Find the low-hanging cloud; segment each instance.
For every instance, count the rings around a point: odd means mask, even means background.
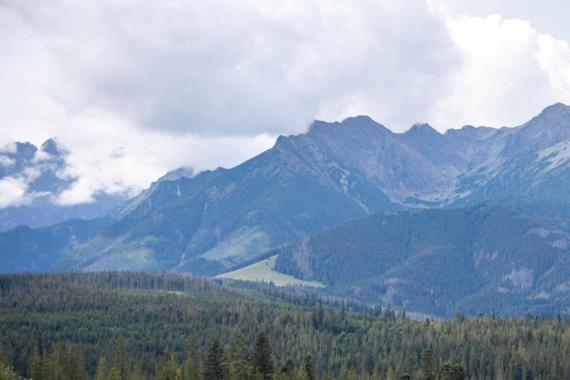
[[[134,1],[120,2],[87,0],[79,2],[7,1],[5,11],[30,48],[39,48],[39,64],[49,66],[45,87],[53,101],[69,113],[80,113],[90,109],[103,109],[121,116],[140,126],[164,131],[208,135],[250,135],[260,133],[275,134],[301,132],[319,114],[331,117],[364,109],[374,109],[385,121],[398,127],[407,126],[427,114],[432,98],[445,89],[445,78],[460,62],[443,22],[432,15],[424,2],[419,0],[408,2],[358,0],[349,4],[340,0],[328,2],[297,0],[284,3],[279,1]],[[410,106],[407,110],[399,106],[404,102]]]
[[[29,203],[30,200],[26,193],[27,191],[27,182],[22,178],[7,177],[0,179],[0,209],[5,207],[12,206],[17,206]]]

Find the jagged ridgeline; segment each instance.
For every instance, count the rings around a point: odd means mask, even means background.
[[[17,379],[15,374],[35,379],[237,379],[461,379],[469,378],[486,379],[565,379],[570,371],[567,355],[570,349],[570,321],[558,318],[499,319],[491,316],[468,319],[458,316],[446,321],[415,321],[386,310],[370,310],[355,304],[318,304],[317,298],[267,286],[242,285],[224,286],[220,283],[177,276],[117,272],[90,274],[29,274],[0,276],[0,375],[2,379]]]
[[[354,218],[376,213],[395,212],[403,209],[470,206],[488,201],[511,206],[555,224],[562,224],[570,215],[570,141],[570,107],[556,103],[520,127],[499,129],[468,126],[441,134],[427,124],[416,125],[405,133],[395,133],[365,116],[353,117],[337,123],[314,122],[307,134],[279,138],[274,147],[234,168],[202,172],[195,176],[182,173],[165,177],[109,215],[108,219],[89,235],[75,236],[71,227],[67,236],[60,235],[60,244],[49,252],[50,260],[35,260],[29,246],[49,247],[50,231],[26,232],[27,239],[21,239],[23,232],[0,234],[0,255],[7,264],[0,267],[3,272],[26,270],[114,270],[175,271],[206,275],[219,274],[254,259],[272,248]],[[30,257],[31,261],[5,260],[8,255]]]

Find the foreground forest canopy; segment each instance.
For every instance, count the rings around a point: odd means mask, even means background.
[[[321,303],[315,296],[298,294],[263,285],[225,284],[179,276],[136,273],[111,273],[75,274],[29,274],[0,276],[0,379],[205,379],[524,379],[566,379],[570,373],[570,323],[567,319],[533,317],[502,319],[491,316],[466,319],[459,315],[447,321],[415,321],[394,312],[341,303]]]

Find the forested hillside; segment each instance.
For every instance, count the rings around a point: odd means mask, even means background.
[[[491,316],[468,319],[458,316],[448,321],[415,321],[386,310],[370,310],[354,305],[320,304],[315,297],[298,295],[268,286],[227,285],[184,277],[135,273],[101,273],[97,274],[63,274],[1,275],[0,281],[0,378],[15,378],[16,374],[37,379],[329,379],[458,379],[468,378],[477,379],[566,379],[570,371],[570,321],[558,318],[499,319]]]
[[[384,305],[392,305],[400,309],[447,317],[459,312],[468,315],[488,314],[494,310],[501,315],[548,315],[565,314],[570,306],[570,295],[568,289],[570,246],[568,234],[514,210],[498,205],[484,204],[472,207],[453,209],[435,209],[389,215],[380,214],[355,220],[304,238],[275,250],[271,254],[277,255],[275,270],[303,280],[316,281],[325,284],[328,294]]]

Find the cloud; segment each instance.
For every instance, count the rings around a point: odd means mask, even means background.
[[[493,126],[515,126],[521,124],[550,104],[557,102],[570,102],[570,55],[567,42],[536,30],[529,21],[515,18],[505,18],[499,14],[494,14],[484,17],[456,16],[448,13],[446,3],[436,2],[431,5],[446,23],[453,43],[462,51],[463,65],[450,76],[450,91],[446,94],[442,94],[435,104],[430,120],[441,129],[456,128],[466,124]]]
[[[458,59],[441,21],[431,15],[423,1],[414,0],[405,4],[395,0],[379,1],[358,0],[349,4],[340,0],[325,2],[294,0],[285,5],[278,1],[132,1],[120,2],[88,0],[79,2],[59,1],[47,3],[40,1],[8,1],[4,13],[16,36],[24,40],[24,46],[8,46],[22,55],[13,68],[22,78],[24,72],[38,72],[24,81],[26,94],[36,86],[40,91],[36,96],[47,112],[73,114],[102,110],[119,115],[135,125],[163,131],[204,135],[243,135],[295,133],[302,132],[317,115],[335,118],[357,111],[377,114],[386,122],[402,128],[416,121],[409,111],[398,104],[405,100],[418,118],[427,110],[433,93],[440,91],[441,84]],[[40,71],[32,70],[31,60],[37,61]]]
[[[159,131],[146,131],[142,134],[139,129],[129,125],[124,125],[119,121],[111,117],[98,118],[88,117],[74,121],[78,126],[88,126],[81,135],[64,133],[59,140],[64,146],[79,145],[81,149],[71,150],[66,159],[67,168],[59,174],[65,178],[79,178],[76,182],[56,199],[57,204],[67,205],[92,201],[95,194],[104,192],[110,194],[126,193],[133,195],[172,169],[191,164],[196,172],[221,166],[231,167],[272,146],[274,142],[274,136],[262,134],[253,137],[237,136],[196,137],[192,135],[182,135],[163,133]]]
[[[7,177],[0,179],[0,209],[9,206],[18,206],[29,203],[30,200],[27,196],[26,189],[27,191],[27,182],[22,178]]]
[[[67,168],[57,175],[78,180],[54,200],[62,205],[91,201],[96,193],[138,192],[169,170],[187,165],[198,171],[219,166],[233,166],[271,146],[277,135],[304,132],[312,119],[338,120],[354,114],[367,114],[398,132],[417,122],[429,122],[441,130],[472,123],[495,126],[520,124],[554,101],[570,102],[569,43],[540,31],[528,20],[498,15],[473,16],[458,12],[443,0],[422,1],[370,0],[342,1],[211,0],[39,1],[3,0],[0,5],[0,84],[0,143],[29,140],[37,144],[53,136],[69,151]]]
[[[0,166],[6,167],[10,167],[11,166],[15,163],[15,161],[9,157],[5,156],[0,154]]]
[[[535,58],[543,71],[547,74],[552,91],[556,97],[567,101],[570,97],[570,49],[567,41],[554,38],[546,34],[540,34],[537,38],[537,48],[535,52]]]

